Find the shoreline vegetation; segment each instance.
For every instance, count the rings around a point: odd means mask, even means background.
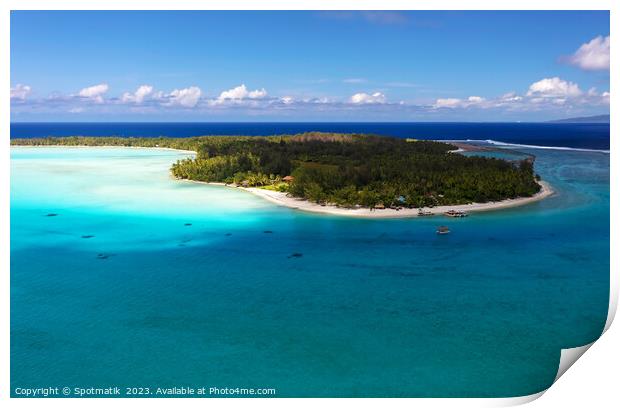
[[[276,204],[308,212],[371,218],[400,218],[444,213],[450,210],[461,211],[477,211],[494,210],[522,205],[540,200],[553,194],[553,190],[534,173],[534,157],[510,161],[499,158],[461,155],[457,153],[477,148],[470,145],[411,139],[404,139],[369,135],[309,132],[304,134],[275,136],[208,136],[184,138],[68,137],[54,137],[10,140],[13,146],[106,147],[130,147],[171,149],[194,153],[195,156],[177,161],[171,168],[171,175],[177,179],[240,188]]]

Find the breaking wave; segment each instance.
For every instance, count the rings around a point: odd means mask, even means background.
[[[494,140],[490,139],[467,139],[463,140],[440,140],[446,142],[474,142],[485,143],[497,146],[504,147],[526,148],[533,149],[538,149],[561,150],[570,151],[593,152],[604,153],[609,154],[611,150],[593,149],[581,148],[577,148],[558,146],[544,146],[538,145],[520,144],[504,142]]]

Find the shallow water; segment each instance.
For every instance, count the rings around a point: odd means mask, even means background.
[[[433,218],[393,220],[368,220],[309,214],[277,206],[245,192],[229,188],[175,181],[168,176],[169,164],[188,154],[166,150],[110,148],[11,148],[11,388],[31,386],[163,386],[274,387],[278,396],[514,396],[534,393],[549,386],[556,374],[561,349],[590,343],[600,335],[607,315],[609,284],[609,155],[605,153],[525,149],[537,156],[536,171],[558,191],[554,197],[520,208],[472,215],[465,219]],[[448,224],[453,233],[437,237],[435,227]]]

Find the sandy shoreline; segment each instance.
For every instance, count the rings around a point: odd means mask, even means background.
[[[165,147],[155,147],[133,146],[102,145],[98,146],[80,145],[10,145],[10,148],[16,147],[23,148],[71,148],[108,149],[139,149],[158,150],[162,150],[178,152],[190,154],[194,155],[198,154],[194,151],[190,150],[177,149]]]
[[[303,199],[290,197],[285,193],[253,187],[244,188],[222,183],[214,183],[186,180],[191,182],[237,189],[251,193],[278,205],[302,211],[333,215],[366,218],[403,218],[418,217],[419,209],[405,208],[399,210],[393,209],[372,210],[368,208],[357,208],[351,209],[328,205],[323,206]],[[532,197],[527,197],[503,200],[498,202],[476,203],[461,205],[428,207],[422,209],[428,211],[435,215],[440,215],[450,210],[470,212],[492,211],[521,206],[541,200],[553,195],[554,191],[548,183],[540,180],[541,190]]]

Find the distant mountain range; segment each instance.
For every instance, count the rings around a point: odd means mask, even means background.
[[[557,120],[547,121],[550,123],[610,123],[610,115],[609,114],[605,115],[600,115],[584,117],[580,117],[570,118]]]

